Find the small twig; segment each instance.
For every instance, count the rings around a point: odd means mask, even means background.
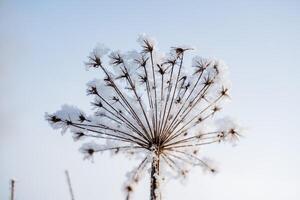
[[[15,198],[14,199],[15,195],[15,180],[13,179],[11,179],[10,184],[11,189],[10,187],[11,191],[11,193],[10,200],[14,200]]]
[[[71,182],[70,176],[68,170],[65,170],[65,173],[68,186],[70,195],[71,196],[71,200],[75,200],[75,199],[72,187]]]

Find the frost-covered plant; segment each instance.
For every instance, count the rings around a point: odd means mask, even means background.
[[[87,67],[102,72],[104,79],[95,79],[87,84],[87,94],[93,97],[92,105],[95,112],[91,115],[87,115],[76,107],[65,105],[58,111],[52,114],[46,114],[46,118],[54,129],[60,129],[64,132],[69,129],[75,140],[87,138],[93,138],[92,142],[84,143],[80,149],[86,159],[93,159],[94,153],[109,151],[115,154],[122,152],[130,155],[137,154],[141,161],[139,165],[128,174],[128,181],[125,185],[126,199],[130,199],[135,186],[143,176],[142,175],[149,167],[151,181],[150,200],[161,199],[160,185],[165,179],[164,175],[169,175],[173,177],[186,178],[191,166],[199,166],[215,174],[216,170],[211,164],[210,160],[199,155],[199,148],[211,144],[216,144],[222,142],[236,142],[239,138],[239,126],[228,118],[212,120],[221,109],[221,103],[228,98],[229,85],[227,78],[227,68],[223,61],[212,58],[193,57],[190,69],[184,63],[185,55],[192,52],[192,48],[182,46],[172,47],[169,53],[165,55],[159,51],[154,40],[143,35],[138,38],[142,50],[124,53],[117,51],[111,51],[100,44],[93,50],[88,58]],[[96,144],[97,139],[106,141]]]

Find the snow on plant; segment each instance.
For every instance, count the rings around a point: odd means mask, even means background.
[[[164,54],[159,51],[154,40],[142,34],[138,40],[142,50],[123,53],[119,51],[111,51],[102,45],[98,45],[91,53],[86,64],[88,68],[101,71],[104,75],[104,79],[96,79],[87,83],[87,94],[93,97],[92,105],[95,112],[91,115],[87,115],[76,107],[65,105],[58,111],[52,114],[46,114],[46,118],[54,129],[69,130],[73,135],[74,140],[90,138],[94,141],[83,144],[80,150],[84,155],[84,159],[93,159],[94,153],[109,151],[115,154],[123,152],[130,155],[138,154],[142,161],[132,172],[128,173],[128,181],[125,185],[126,199],[130,199],[132,192],[142,177],[142,173],[149,169],[151,182],[150,196],[151,200],[161,199],[160,185],[165,180],[164,173],[180,178],[185,178],[192,166],[199,166],[215,174],[216,170],[211,164],[210,160],[199,154],[199,148],[211,144],[217,144],[221,142],[236,142],[240,135],[238,125],[228,118],[213,120],[217,113],[221,110],[221,106],[225,99],[228,99],[229,85],[227,78],[227,67],[222,61],[212,58],[193,57],[190,68],[185,66],[184,59],[186,54],[192,52],[192,48],[180,46],[171,48],[169,54]],[[98,144],[96,140],[105,140]]]

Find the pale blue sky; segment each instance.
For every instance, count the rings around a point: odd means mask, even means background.
[[[195,169],[185,186],[171,180],[166,187],[165,199],[246,200],[284,199],[295,200],[300,199],[300,156],[299,110],[300,92],[300,1],[190,1],[63,1],[9,1],[1,0],[0,6],[0,199],[8,199],[8,180],[13,177],[17,179],[17,199],[30,200],[64,200],[69,198],[63,171],[69,169],[75,190],[76,200],[124,199],[121,189],[126,172],[136,163],[120,156],[111,159],[106,155],[97,155],[94,164],[84,161],[78,151],[79,144],[73,142],[68,134],[62,138],[57,131],[53,131],[43,119],[45,111],[55,111],[64,103],[75,104],[89,112],[90,98],[85,96],[85,83],[99,74],[86,72],[83,63],[90,51],[97,42],[101,42],[114,49],[130,50],[137,47],[136,40],[138,34],[145,32],[158,40],[160,49],[168,51],[168,47],[178,44],[189,44],[196,47],[201,56],[213,56],[224,59],[230,67],[230,77],[233,83],[232,102],[223,111],[237,118],[248,128],[245,137],[237,147],[222,145],[211,146],[204,152],[219,162],[221,172],[215,176],[203,175],[200,170]],[[137,190],[136,199],[148,199],[148,178]]]

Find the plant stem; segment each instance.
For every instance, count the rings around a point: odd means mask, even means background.
[[[71,199],[71,200],[75,200],[75,199],[72,187],[70,176],[68,171],[66,170],[65,169],[65,173],[67,181],[68,186]]]
[[[159,155],[160,154],[156,153],[156,156],[154,156],[151,167],[151,181],[150,196],[150,200],[159,200],[161,199],[161,195],[159,191],[159,164],[160,160]]]
[[[14,200],[14,199],[15,193],[14,195],[15,189],[15,180],[12,179],[11,182],[11,196],[10,200]]]

